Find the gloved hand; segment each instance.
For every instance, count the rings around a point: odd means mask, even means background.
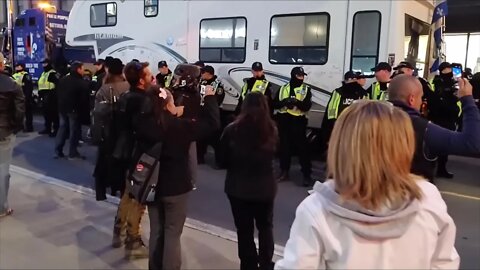
[[[296,106],[297,100],[298,99],[293,98],[289,98],[287,99],[286,100],[286,106],[288,109],[292,109]]]

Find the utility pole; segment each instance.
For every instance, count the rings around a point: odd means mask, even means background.
[[[9,62],[13,64],[13,39],[12,35],[13,31],[14,15],[14,11],[13,0],[5,0],[7,3],[7,35],[4,37],[7,38],[6,48],[6,51],[8,51],[8,55],[7,57]]]

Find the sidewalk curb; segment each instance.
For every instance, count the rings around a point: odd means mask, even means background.
[[[95,191],[90,188],[74,184],[52,177],[41,174],[15,165],[10,165],[10,171],[21,175],[44,183],[53,185],[93,198],[95,198]],[[233,242],[238,242],[236,232],[213,225],[202,222],[198,220],[187,218],[185,225],[185,227],[192,229]],[[104,202],[117,206],[121,199],[107,194],[107,200]],[[280,245],[275,244],[275,249],[274,253],[276,256],[283,257],[284,247]],[[258,246],[258,239],[255,240]]]

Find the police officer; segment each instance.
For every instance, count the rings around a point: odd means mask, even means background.
[[[25,119],[24,132],[33,132],[33,83],[31,77],[27,71],[26,73],[24,64],[17,64],[15,67],[15,74],[12,75],[17,84],[22,88],[25,98]]]
[[[458,102],[459,101],[455,93],[456,90],[455,85],[456,81],[455,81],[450,63],[444,61],[439,67],[440,74],[433,79],[432,86],[433,95],[431,97],[428,104],[428,110],[429,112],[428,117],[430,121],[444,128],[454,131],[457,129],[457,125],[460,119],[459,117],[461,112]],[[448,156],[444,155],[439,155],[438,160],[437,177],[449,178],[453,178],[453,174],[447,171],[446,164],[448,160]]]
[[[103,81],[106,75],[105,64],[105,60],[101,59],[98,59],[94,64],[96,71],[94,75],[92,77],[93,89],[91,89],[95,91],[95,94],[100,88],[103,84]]]
[[[38,84],[38,93],[42,103],[42,107],[44,119],[44,129],[38,133],[44,135],[48,135],[51,137],[55,137],[58,131],[59,126],[59,122],[58,103],[56,95],[56,86],[58,83],[60,76],[60,74],[55,71],[50,61],[47,59],[42,62],[44,70],[39,79]]]
[[[304,77],[307,75],[302,67],[294,67],[291,72],[291,77],[290,82],[280,88],[273,102],[274,108],[278,110],[277,116],[280,141],[280,160],[281,174],[277,181],[288,181],[291,157],[295,151],[299,157],[303,175],[303,185],[308,186],[312,184],[311,175],[311,162],[307,146],[307,142],[306,131],[308,120],[306,116],[312,105],[311,99],[312,97],[310,87],[304,84]]]
[[[213,67],[209,65],[202,68],[201,69],[200,91],[202,99],[202,106],[203,104],[204,94],[206,91],[206,87],[212,87],[215,93],[219,107],[221,106],[225,97],[225,93],[224,88],[221,82],[215,74],[215,71]],[[206,159],[204,159],[207,149],[208,145],[212,145],[215,151],[216,162],[218,162],[217,154],[216,149],[217,149],[217,145],[221,135],[220,130],[207,139],[202,141],[197,142],[197,159],[199,164],[204,164]]]
[[[328,144],[334,125],[340,114],[356,100],[366,98],[370,92],[365,91],[364,86],[366,83],[366,76],[365,76],[358,72],[348,71],[344,76],[344,81],[341,87],[336,89],[333,91],[327,106],[327,110],[323,119],[321,128],[323,136],[322,135],[324,150]]]
[[[387,91],[390,80],[392,68],[388,63],[384,62],[381,62],[377,64],[378,65],[370,70],[374,71],[376,80],[367,90],[368,95],[371,100],[387,100]]]
[[[253,77],[247,79],[245,83],[242,88],[240,97],[237,106],[235,110],[235,114],[238,115],[241,110],[242,103],[247,94],[253,92],[260,92],[266,96],[267,98],[271,113],[273,116],[273,104],[272,95],[271,84],[265,77],[262,63],[258,62],[254,62],[252,65],[252,71]]]
[[[158,68],[159,72],[156,77],[156,81],[159,86],[162,87],[169,88],[173,86],[172,81],[174,76],[171,70],[170,70],[166,61],[160,61],[158,64]]]

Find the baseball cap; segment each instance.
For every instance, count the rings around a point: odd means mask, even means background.
[[[291,72],[291,76],[293,77],[294,76],[305,76],[307,75],[304,71],[303,67],[294,67]]]
[[[439,70],[440,72],[447,68],[451,68],[453,66],[448,62],[444,62],[439,65]]]
[[[346,72],[344,76],[344,80],[347,81],[353,79],[360,79],[369,77],[367,76],[366,76],[359,72],[349,71],[347,72]]]
[[[255,71],[261,71],[263,70],[263,66],[261,62],[254,62],[252,65],[252,70]]]
[[[406,61],[404,61],[400,62],[395,68],[392,69],[394,70],[398,70],[402,68],[408,68],[414,70],[415,70],[415,67],[410,63]]]
[[[215,71],[213,67],[209,65],[206,66],[201,68],[201,72],[203,73],[206,72],[213,75],[215,74]]]
[[[93,65],[101,65],[105,64],[105,60],[103,59],[99,59],[93,63],[95,64]]]
[[[158,68],[167,67],[168,67],[168,65],[166,61],[161,61],[159,62],[158,63]]]
[[[384,70],[391,72],[392,70],[392,69],[391,65],[385,62],[381,62],[379,63],[373,68],[370,70],[376,72]]]

